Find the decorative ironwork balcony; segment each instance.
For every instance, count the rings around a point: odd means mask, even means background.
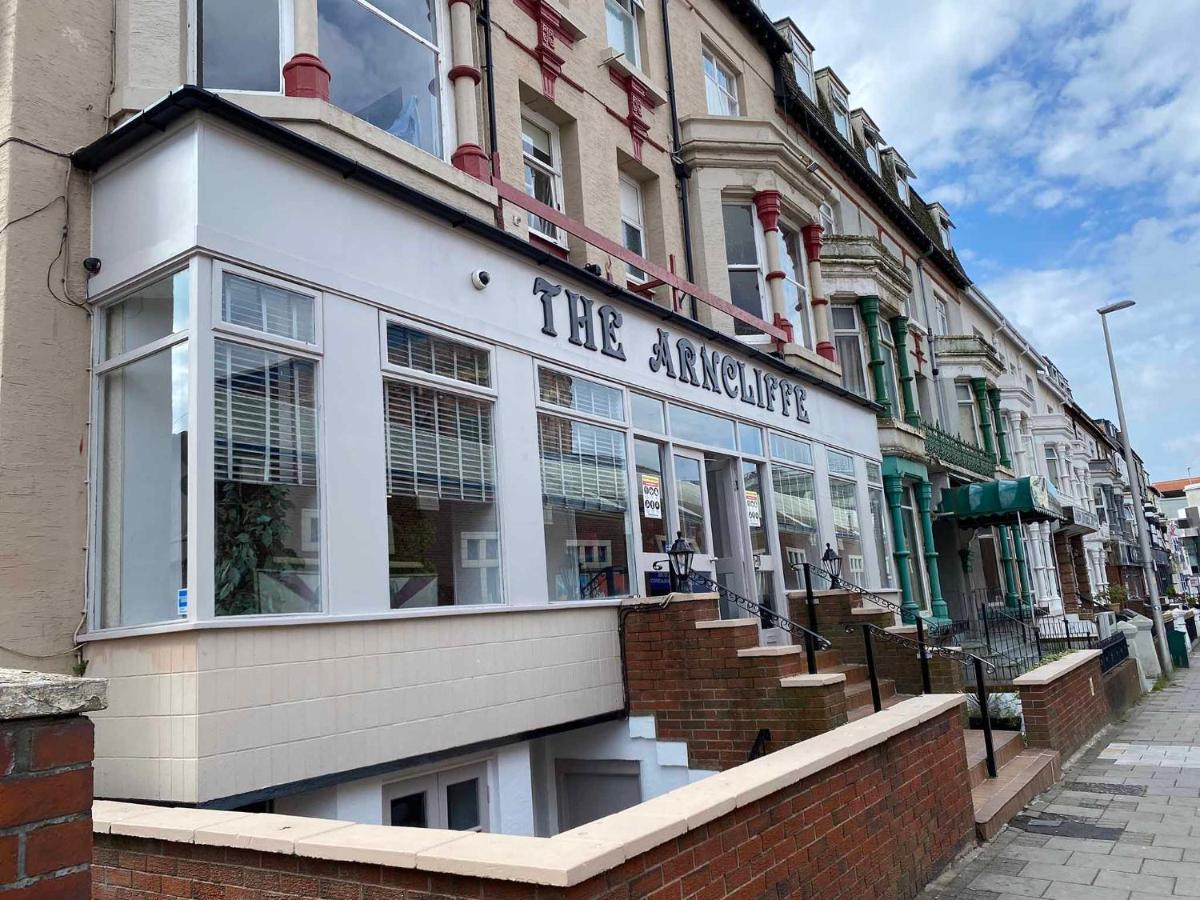
[[[974,473],[988,479],[995,478],[996,460],[982,448],[947,433],[931,423],[922,422],[922,428],[925,434],[926,452],[929,458],[940,463]]]

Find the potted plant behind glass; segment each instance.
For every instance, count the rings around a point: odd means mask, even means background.
[[[1000,692],[989,695],[987,703],[991,730],[1022,731],[1022,709],[1019,695],[1011,692]],[[967,700],[969,727],[973,729],[982,729],[983,723],[977,697],[973,694],[967,694]]]

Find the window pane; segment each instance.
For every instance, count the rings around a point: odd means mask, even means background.
[[[628,497],[624,432],[542,414],[539,415],[539,436],[549,597],[554,601],[620,596],[629,593],[628,566]]]
[[[436,43],[435,5],[429,0],[367,0],[370,4],[410,29],[432,43]]]
[[[106,360],[136,349],[168,335],[186,330],[188,326],[190,276],[185,270],[166,277],[135,292],[119,303],[105,310],[102,354],[101,358]]]
[[[447,827],[451,830],[469,830],[481,828],[479,796],[479,781],[476,777],[467,780],[447,785],[446,789]]]
[[[654,442],[638,439],[634,441],[639,515],[643,553],[664,553],[669,543],[666,522],[666,508],[661,446]]]
[[[857,504],[855,483],[836,479],[830,479],[830,488],[838,555],[842,558],[846,577],[853,583],[862,585],[865,571],[860,523]]]
[[[758,455],[763,455],[762,431],[757,427],[739,423],[737,427],[738,431],[739,445],[742,452]]]
[[[311,612],[320,609],[319,535],[315,363],[278,353],[217,340],[214,351],[215,590],[216,615]]]
[[[842,366],[842,386],[848,390],[860,396],[867,397],[867,387],[865,378],[860,340],[857,335],[840,335],[835,337],[835,351]]]
[[[640,188],[636,182],[626,176],[621,176],[619,180],[620,202],[620,210],[622,218],[639,226],[642,224],[641,199]]]
[[[428,821],[425,792],[419,792],[390,800],[390,825],[395,826],[423,828],[428,827]]]
[[[526,162],[524,170],[525,180],[525,190],[528,195],[541,202],[556,209],[560,208],[556,196],[553,176],[541,169]],[[559,234],[557,226],[540,216],[529,214],[529,227],[534,230],[552,239],[557,239]]]
[[[490,359],[487,351],[446,338],[429,334],[396,322],[388,322],[386,332],[388,364],[416,370],[475,385],[490,386]]]
[[[487,403],[422,387],[390,381],[385,383],[385,407],[388,472],[389,597],[391,609],[501,602],[499,539],[491,410]]]
[[[632,15],[619,3],[614,0],[607,0],[606,6],[607,39],[610,47],[624,54],[630,63],[638,65],[637,40],[636,31]]]
[[[681,440],[729,450],[736,450],[734,421],[686,407],[670,404],[670,420],[671,434]]]
[[[743,482],[751,542],[751,550],[753,554],[765,554],[769,552],[764,514],[761,473],[763,464],[745,461],[742,465]]]
[[[666,433],[663,401],[632,392],[630,393],[632,421],[636,427],[656,432],[662,434]]]
[[[751,265],[756,266],[758,262],[753,220],[753,214],[749,205],[735,204],[724,204],[722,208],[723,214],[727,263],[731,265]]]
[[[577,376],[544,368],[538,368],[539,398],[543,402],[620,422],[624,422],[623,396],[620,390]]]
[[[729,270],[730,298],[736,306],[757,317],[763,318],[763,307],[758,270]],[[735,334],[757,333],[757,329],[747,323],[735,320]]]
[[[331,99],[334,104],[386,131],[436,156],[442,153],[438,58],[432,50],[352,0],[319,0],[319,42],[322,61],[332,70]]]
[[[849,306],[833,306],[831,308],[832,322],[835,330],[857,331],[857,320],[854,308]]]
[[[883,491],[877,488],[869,488],[869,495],[870,508],[875,536],[881,588],[890,588],[894,586],[893,563],[889,545],[884,503]]]
[[[189,378],[186,344],[180,344],[103,375],[101,383],[102,423],[101,491],[99,516],[101,627],[107,628],[171,620],[178,616],[178,592],[186,587],[187,536],[187,466]]]
[[[524,153],[553,168],[555,164],[553,157],[551,135],[547,130],[526,119],[522,119],[522,127],[523,149]]]
[[[202,7],[202,68],[203,84],[205,88],[278,92],[281,84],[280,15],[279,0],[204,0]]]
[[[775,464],[772,475],[773,496],[786,586],[789,590],[803,588],[803,575],[795,568],[805,562],[819,563],[821,552],[819,537],[814,477],[809,473]]]
[[[827,449],[828,466],[831,473],[845,475],[851,477],[855,476],[855,466],[853,457],[847,454],[828,448]]]
[[[868,482],[872,484],[882,484],[882,475],[880,466],[876,463],[869,461],[866,462],[867,478]]]
[[[775,434],[770,434],[770,441],[771,456],[776,459],[803,465],[811,466],[813,462],[812,449],[811,444]]]
[[[702,490],[702,470],[701,463],[698,459],[676,455],[674,461],[676,498],[679,514],[679,529],[684,537],[698,553],[704,553],[707,549],[707,542],[705,526],[705,513]]]
[[[311,296],[256,281],[230,273],[224,273],[222,284],[221,318],[224,322],[284,338],[311,343],[315,342],[314,300]]]

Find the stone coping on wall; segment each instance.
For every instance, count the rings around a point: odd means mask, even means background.
[[[715,592],[697,593],[672,592],[663,596],[653,597],[638,596],[626,598],[619,603],[623,607],[651,607],[664,606],[671,603],[688,602],[702,600],[719,600],[719,594]]]
[[[811,776],[959,707],[964,701],[962,694],[916,696],[885,710],[561,834],[547,838],[372,825],[269,814],[163,807],[99,800],[92,807],[93,832],[289,854],[318,859],[375,864],[431,872],[566,887],[576,885],[676,837]]]
[[[0,668],[0,721],[43,717],[68,716],[104,709],[106,705],[106,680],[97,678],[86,678],[32,671]]]
[[[1092,660],[1097,659],[1103,654],[1097,649],[1075,651],[1059,659],[1036,668],[1014,679],[1013,684],[1017,687],[1030,687],[1046,685],[1062,677]]]

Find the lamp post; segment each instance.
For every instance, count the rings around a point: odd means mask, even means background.
[[[670,571],[671,592],[680,592],[690,589],[690,578],[692,570],[692,563],[695,552],[688,540],[683,537],[682,532],[677,532],[677,537],[667,552]]]
[[[842,560],[839,554],[827,543],[826,548],[821,558],[825,569],[829,576],[831,588],[836,588],[839,583],[839,579],[841,571]]]
[[[1172,664],[1152,560],[1140,480],[1133,453],[1119,386],[1119,382],[1107,319],[1108,314],[1135,306],[1135,301],[1123,300],[1103,307],[1097,310],[1101,318],[1123,446],[1123,453],[1127,468],[1138,534],[1143,570],[1149,596],[1153,622],[1157,635],[1156,647],[1162,671],[1166,674],[1172,672]]]

